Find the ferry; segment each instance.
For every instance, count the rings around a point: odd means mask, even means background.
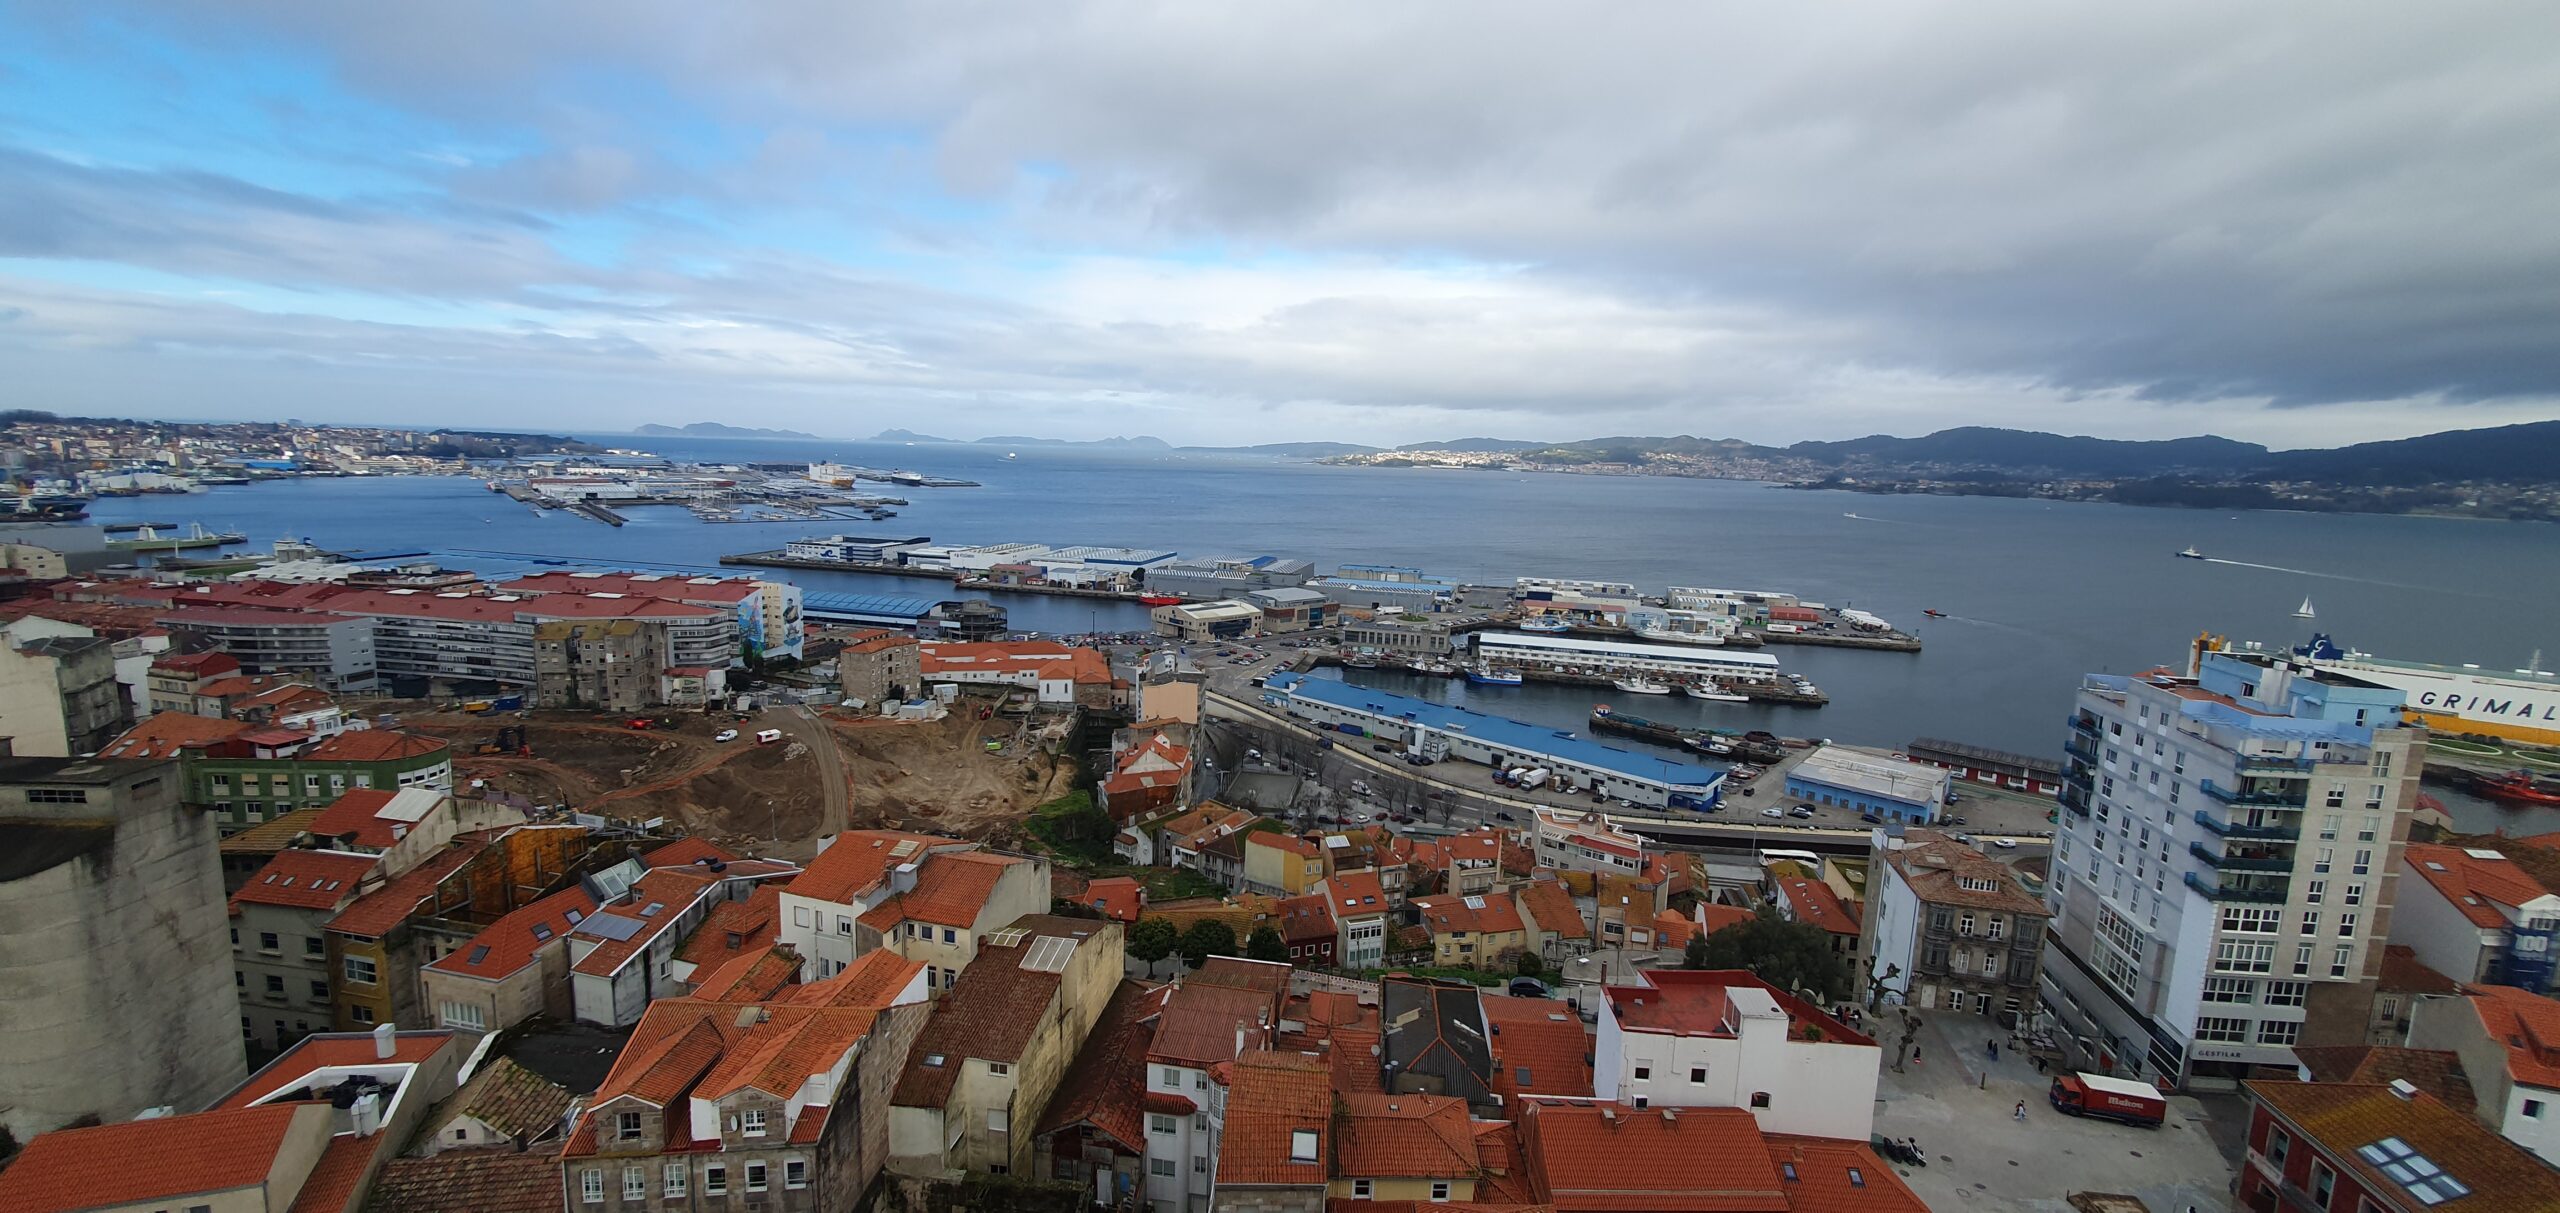
[[[1719,684],[1711,680],[1688,684],[1684,689],[1684,693],[1692,699],[1728,702],[1748,702],[1747,696],[1736,694],[1726,690]]]
[[[2196,548],[2191,545],[2176,553],[2176,557],[2201,560],[2206,559],[2205,555]]]
[[[2538,651],[2525,667],[2511,672],[2486,670],[2477,665],[2448,666],[2396,661],[2338,647],[2327,634],[2317,634],[2293,653],[2315,667],[2404,691],[2403,714],[2411,721],[2449,735],[2476,734],[2544,746],[2560,745],[2560,677],[2542,669]]]
[[[1667,695],[1672,691],[1668,685],[1638,676],[1630,678],[1613,680],[1613,684],[1617,689],[1631,694],[1652,695]]]
[[[1522,686],[1525,680],[1517,669],[1500,669],[1477,666],[1468,668],[1466,676],[1468,683],[1476,685],[1509,686]]]
[[[1524,632],[1557,634],[1570,632],[1571,628],[1569,624],[1561,619],[1539,616],[1520,621],[1517,628]]]

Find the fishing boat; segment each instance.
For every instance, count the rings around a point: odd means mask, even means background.
[[[1466,676],[1468,683],[1475,685],[1512,686],[1523,685],[1525,680],[1517,669],[1497,669],[1475,666],[1468,669]]]
[[[1650,680],[1642,676],[1613,680],[1613,684],[1617,689],[1631,694],[1654,695],[1667,695],[1672,691],[1668,685]]]
[[[2546,805],[2560,805],[2560,779],[2536,776],[2528,771],[2518,770],[2502,776],[2478,776],[2470,782],[2469,790],[2481,796],[2513,804]]]
[[[1570,625],[1561,619],[1540,616],[1521,621],[1517,626],[1520,631],[1535,633],[1565,633],[1571,630]]]
[[[1692,699],[1728,702],[1747,702],[1747,696],[1733,693],[1725,689],[1713,680],[1705,680],[1684,686],[1684,693]]]
[[[1185,600],[1178,596],[1157,594],[1159,595],[1142,595],[1138,600],[1140,604],[1151,608],[1180,604]]]
[[[2306,596],[2299,607],[2292,613],[2294,618],[2303,619],[2315,619],[2316,615],[2311,600]]]
[[[1636,628],[1635,633],[1639,639],[1660,643],[1670,643],[1713,646],[1721,646],[1726,639],[1720,635],[1697,632],[1687,632],[1656,625],[1644,625]]]
[[[2191,545],[2176,553],[2176,557],[2201,560],[2207,558],[2198,549]]]
[[[1446,662],[1433,660],[1424,660],[1415,663],[1412,668],[1415,673],[1434,676],[1447,677],[1457,673],[1457,667]]]

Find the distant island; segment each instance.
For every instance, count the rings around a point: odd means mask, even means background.
[[[1733,439],[1619,436],[1549,444],[1478,438],[1335,455],[1324,462],[1355,466],[1448,468],[1761,480],[1796,488],[1895,494],[2004,496],[2218,509],[2291,509],[2327,512],[2421,513],[2560,521],[2560,422],[2537,422],[2319,449],[2277,450],[2213,436],[2154,441],[2112,440],[1990,427],[1959,427],[1911,439],[1886,435],[1770,447]]]
[[[679,428],[655,424],[644,424],[630,431],[636,435],[652,437],[693,437],[697,438],[817,440],[818,436],[793,430],[740,427],[711,422],[695,422]]]

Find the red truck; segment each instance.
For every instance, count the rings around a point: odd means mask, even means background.
[[[2110,1119],[2146,1127],[2159,1127],[2164,1121],[2167,1108],[2165,1098],[2150,1084],[2082,1072],[2055,1077],[2049,1089],[2049,1101],[2056,1110],[2076,1116]]]

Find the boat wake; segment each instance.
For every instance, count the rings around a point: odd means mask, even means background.
[[[2229,566],[2337,581],[2435,593],[2443,593],[2501,601],[2501,596],[2435,586],[2424,586],[2389,580],[2204,556],[2203,563]]]

